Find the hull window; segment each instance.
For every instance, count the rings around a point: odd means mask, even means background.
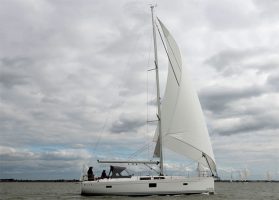
[[[112,186],[106,186],[106,188],[112,188]]]
[[[188,185],[188,183],[183,183],[183,185]]]
[[[141,177],[140,180],[151,180],[151,177]]]
[[[154,177],[155,181],[157,179],[165,179],[165,177]]]
[[[152,188],[157,187],[157,184],[155,183],[149,183],[149,187]]]

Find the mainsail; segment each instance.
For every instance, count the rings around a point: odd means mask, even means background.
[[[185,69],[182,69],[182,62],[179,49],[175,41],[168,30],[158,18],[158,20],[165,38],[165,44],[169,61],[169,65],[167,83],[164,97],[161,108],[161,117],[163,146],[178,153],[186,156],[197,161],[202,164],[209,167],[214,175],[216,172],[216,166],[213,152],[207,128],[204,119],[200,103],[197,95],[193,87]],[[156,130],[155,139],[157,142],[154,153],[154,156],[159,156],[158,134]]]

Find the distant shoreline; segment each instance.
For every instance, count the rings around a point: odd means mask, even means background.
[[[71,180],[65,179],[48,180],[35,180],[19,179],[0,179],[0,182],[80,182],[80,180],[74,179],[69,179]],[[272,181],[264,180],[248,180],[244,181],[240,180],[231,180],[233,181],[227,180],[215,180],[215,182],[229,182],[227,183],[234,182],[240,183],[247,182],[274,182],[278,183],[279,181],[279,180],[270,180]]]
[[[71,179],[69,180],[65,179],[49,180],[35,180],[19,179],[0,179],[0,182],[80,182],[79,180],[75,179]]]
[[[215,180],[215,182],[230,182],[228,183],[233,182],[238,182],[242,183],[249,182],[279,182],[279,180],[269,180],[271,181],[267,180],[231,180],[233,181],[229,180]]]

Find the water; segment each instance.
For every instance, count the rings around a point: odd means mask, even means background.
[[[57,199],[74,199],[115,200],[132,200],[130,199],[140,200],[144,199],[149,200],[165,200],[169,199],[176,200],[180,200],[184,199],[191,200],[237,200],[246,200],[250,199],[257,200],[279,200],[279,183],[215,183],[216,195],[190,195],[168,196],[160,196],[136,197],[118,197],[114,196],[96,197],[93,196],[89,197],[80,195],[80,183],[41,183],[43,182],[35,183],[26,182],[5,183],[1,182],[0,185],[0,200],[23,200],[27,199],[34,200]]]

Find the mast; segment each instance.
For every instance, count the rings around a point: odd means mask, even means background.
[[[157,108],[158,126],[158,131],[159,135],[158,140],[159,138],[160,163],[160,175],[163,175],[163,158],[162,145],[162,141],[161,124],[161,115],[160,98],[160,94],[159,79],[158,62],[157,49],[157,45],[156,34],[154,17],[153,10],[155,6],[153,5],[151,5],[152,22],[153,33],[154,49],[154,59],[156,75],[156,79],[157,95]]]

